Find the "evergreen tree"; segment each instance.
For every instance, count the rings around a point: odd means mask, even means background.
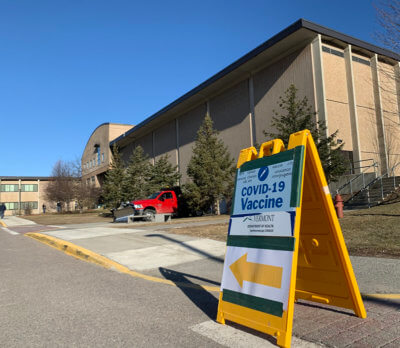
[[[150,181],[151,177],[152,167],[149,161],[149,157],[145,154],[143,148],[139,145],[134,149],[132,154],[129,159],[128,165],[126,169],[126,173],[123,184],[124,192],[125,190],[126,199],[130,201],[140,199],[146,198],[150,194],[152,190],[152,186]]]
[[[177,165],[173,166],[169,160],[168,154],[167,154],[160,157],[151,168],[151,171],[149,181],[150,186],[152,191],[155,192],[159,190],[164,187],[171,187],[176,186],[181,176],[177,170]]]
[[[186,187],[190,207],[195,210],[207,211],[211,207],[212,210],[219,214],[219,202],[224,197],[229,199],[232,195],[233,183],[233,178],[235,170],[233,160],[223,142],[217,137],[218,133],[213,127],[213,123],[209,115],[206,116],[197,133],[197,137],[193,149],[193,154],[191,158],[187,169],[187,173],[191,181]]]
[[[338,178],[346,172],[346,168],[348,164],[341,152],[344,143],[337,145],[337,137],[338,129],[327,138],[326,133],[327,127],[323,121],[314,121],[316,114],[308,103],[308,99],[305,97],[300,100],[297,96],[297,88],[292,84],[285,92],[284,96],[279,97],[278,105],[282,109],[281,113],[273,110],[274,116],[271,123],[272,127],[276,129],[276,133],[271,133],[264,130],[264,135],[273,139],[278,138],[282,140],[287,148],[290,134],[306,129],[310,130],[318,151],[325,174],[328,182],[337,181]]]
[[[125,175],[125,171],[121,157],[118,148],[114,143],[113,150],[113,159],[110,168],[105,175],[105,179],[103,187],[103,196],[106,203],[110,206],[116,208],[120,205],[121,202],[125,201],[126,198],[123,185]]]

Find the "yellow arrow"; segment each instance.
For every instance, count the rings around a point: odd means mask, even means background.
[[[283,268],[281,267],[274,266],[255,263],[247,262],[247,253],[230,265],[230,269],[241,287],[243,287],[243,281],[251,282],[277,288],[281,288],[282,276]]]

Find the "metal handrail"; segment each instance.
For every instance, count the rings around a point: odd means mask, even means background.
[[[350,186],[350,191],[352,195],[353,193],[352,183],[361,176],[362,176],[363,182],[363,188],[365,188],[366,187],[365,182],[365,172],[372,167],[374,168],[374,172],[376,177],[376,172],[378,165],[378,163],[374,161],[371,165],[357,168],[355,169],[365,168],[363,171],[356,176],[351,179],[346,183],[340,187],[336,190],[337,194],[339,194],[341,190],[348,186]],[[362,160],[364,161],[368,161],[373,159],[366,159],[368,160]],[[357,161],[360,162],[362,161]]]
[[[391,169],[391,172],[393,177],[394,187],[396,187],[396,175],[394,173],[395,169],[399,166],[400,166],[400,162],[396,163]]]
[[[387,172],[386,173],[381,175],[373,180],[367,185],[360,190],[357,194],[353,196],[350,200],[354,198],[357,195],[361,193],[366,190],[367,190],[368,204],[369,209],[371,207],[370,196],[370,190],[371,186],[375,184],[379,179],[381,183],[380,187],[381,191],[381,195],[382,201],[384,198],[383,181],[382,183],[383,178],[388,177],[389,179],[389,173],[395,174],[394,173],[394,171],[396,167],[400,165],[400,162],[398,162]],[[395,177],[393,174],[394,180],[394,189],[396,188],[396,184]]]
[[[354,171],[360,169],[366,168],[370,168],[372,166],[377,163],[374,159],[370,158],[371,159],[367,159],[356,161],[352,161],[352,167],[351,165],[350,170],[351,174],[354,174]],[[357,167],[354,166],[354,164],[358,163],[367,162],[370,161],[373,163],[369,165],[361,165]]]

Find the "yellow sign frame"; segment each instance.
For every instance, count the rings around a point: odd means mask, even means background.
[[[296,209],[293,237],[295,238],[287,308],[280,317],[240,305],[223,299],[223,288],[220,292],[217,319],[218,323],[225,324],[225,320],[232,321],[276,337],[278,346],[290,347],[292,332],[294,304],[298,298],[353,310],[358,317],[366,318],[366,313],[335,210],[317,150],[309,130],[304,130],[290,135],[288,150],[303,146],[304,152],[304,160],[298,174],[301,175],[300,194],[300,201]],[[262,144],[259,153],[252,147],[241,150],[237,165],[238,170],[244,163],[285,151],[283,143],[279,138]],[[249,267],[243,267],[239,269],[234,265],[236,273],[248,272]],[[256,275],[242,274],[241,279],[248,279]],[[265,268],[259,267],[260,273]],[[260,279],[264,277],[259,275]]]

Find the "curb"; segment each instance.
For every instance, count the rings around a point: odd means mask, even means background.
[[[48,245],[78,259],[101,266],[105,268],[117,271],[128,275],[146,280],[170,285],[178,287],[182,287],[213,292],[219,292],[221,288],[213,286],[207,286],[193,283],[177,282],[161,278],[146,275],[129,269],[129,268],[98,254],[79,246],[69,242],[50,236],[39,233],[26,233],[25,236],[32,238],[40,242]]]
[[[1,226],[6,228],[7,226],[1,219],[0,221],[0,225],[3,225]]]
[[[170,285],[178,287],[182,287],[200,290],[205,290],[211,292],[220,292],[220,287],[200,285],[195,283],[175,282],[162,278],[146,275],[132,270],[114,261],[94,252],[69,242],[50,236],[39,233],[31,232],[24,235],[34,239],[40,242],[48,245],[69,255],[81,260],[98,265],[105,268],[117,271],[121,273],[127,274],[133,277],[140,278],[146,280]],[[400,294],[362,294],[362,299],[400,300]]]

